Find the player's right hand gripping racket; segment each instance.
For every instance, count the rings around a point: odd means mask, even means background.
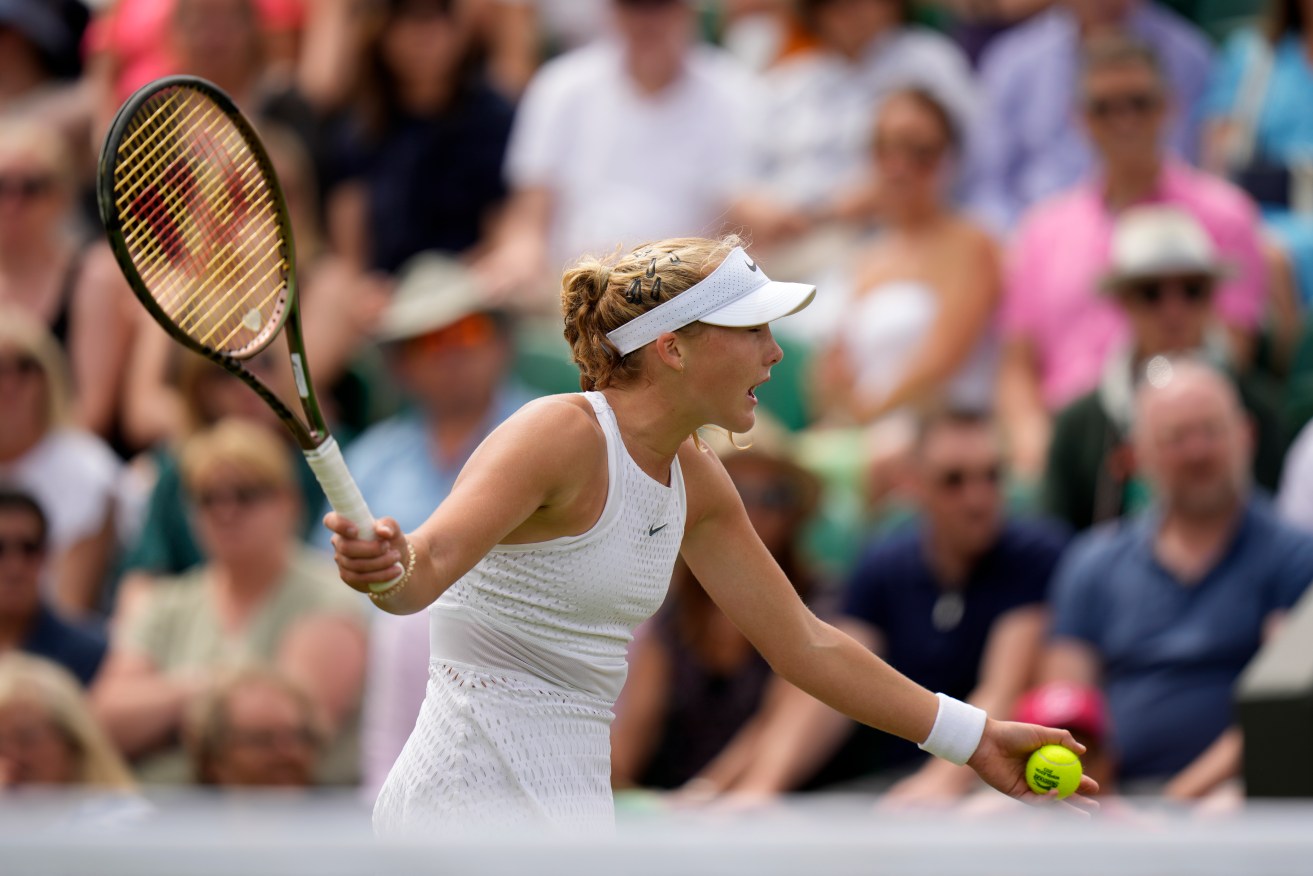
[[[311,383],[299,317],[293,235],[282,192],[269,159],[254,130],[227,95],[211,83],[195,77],[174,76],[151,82],[130,97],[115,116],[100,155],[98,190],[99,210],[113,251],[134,293],[161,326],[178,342],[213,361],[244,381],[268,403],[295,437],[335,511],[354,522],[362,538],[372,538],[374,520],[324,421]],[[295,383],[305,417],[299,417],[242,363],[272,342],[284,327]]]

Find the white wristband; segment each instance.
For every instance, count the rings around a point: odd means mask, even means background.
[[[963,765],[974,753],[982,737],[987,719],[985,711],[938,692],[939,708],[931,732],[925,741],[919,745],[919,749],[958,765]]]

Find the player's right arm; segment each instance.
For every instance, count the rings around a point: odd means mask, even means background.
[[[353,525],[335,512],[327,515],[324,524],[335,533],[332,540],[341,579],[355,589],[368,593],[369,585],[394,580],[400,573],[412,547],[417,561],[407,584],[375,600],[380,607],[393,614],[410,614],[427,607],[496,545],[504,541],[529,542],[582,533],[597,519],[605,500],[606,457],[605,440],[593,414],[580,406],[588,403],[578,397],[558,395],[528,404],[494,431],[471,456],[447,497],[422,526],[406,536],[391,517],[376,521],[374,542],[360,539]]]

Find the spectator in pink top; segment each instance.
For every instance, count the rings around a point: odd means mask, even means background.
[[[1102,163],[1099,173],[1070,190],[1034,207],[1023,220],[1010,251],[1001,319],[1005,345],[999,388],[999,408],[1007,427],[1016,471],[1023,476],[1037,473],[1046,453],[1053,412],[1096,386],[1106,354],[1129,335],[1125,316],[1097,290],[1097,278],[1107,268],[1112,230],[1119,212],[1143,203],[1168,203],[1187,209],[1210,235],[1221,259],[1234,270],[1230,279],[1219,287],[1215,303],[1240,361],[1244,361],[1266,304],[1266,269],[1261,249],[1256,208],[1243,193],[1225,181],[1199,172],[1168,156],[1162,141],[1173,108],[1166,82],[1151,50],[1124,37],[1109,37],[1089,45],[1081,82],[1082,117]]]

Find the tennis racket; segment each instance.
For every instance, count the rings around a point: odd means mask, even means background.
[[[299,315],[293,234],[284,198],[270,161],[255,131],[224,91],[197,77],[175,76],[151,82],[129,98],[114,119],[101,152],[98,179],[98,206],[113,252],[136,297],[174,340],[225,368],[253,389],[292,432],[334,510],[351,521],[364,539],[372,537],[374,520],[325,422],[311,382]],[[281,330],[286,337],[296,389],[304,417],[300,417],[242,363],[266,348]]]

